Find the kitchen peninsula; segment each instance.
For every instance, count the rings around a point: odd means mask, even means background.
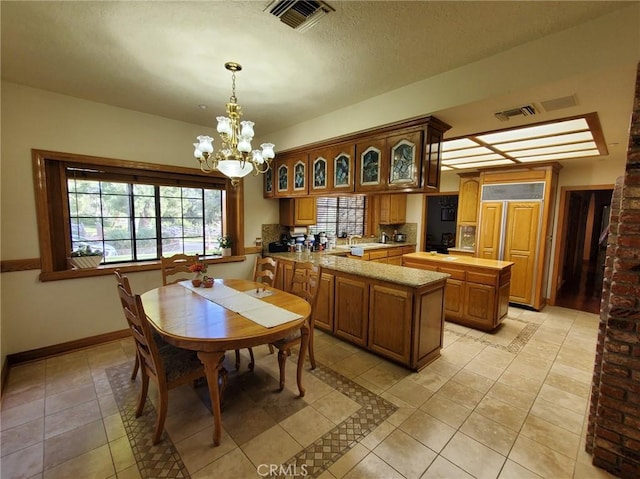
[[[446,319],[469,327],[491,332],[498,326],[507,314],[509,301],[511,273],[513,262],[471,257],[420,252],[403,255],[403,265],[409,267],[449,274],[445,294],[445,315]]]
[[[370,261],[346,258],[347,250],[336,250],[329,252],[303,253],[268,253],[279,260],[279,275],[285,286],[288,282],[287,275],[295,262],[312,262],[323,267],[318,300],[314,314],[315,326],[324,331],[380,355],[400,363],[414,370],[419,370],[438,357],[442,347],[444,323],[444,290],[447,274]]]

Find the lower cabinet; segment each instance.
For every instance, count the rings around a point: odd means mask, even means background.
[[[438,357],[443,343],[444,306],[444,279],[426,285],[413,287],[378,280],[337,271],[329,270],[334,278],[334,304],[333,331],[317,323],[320,328],[349,342],[365,348],[370,351],[400,363],[414,370],[419,370]],[[319,315],[323,315],[323,306],[319,306]]]
[[[278,269],[275,284],[275,288],[285,291],[289,290],[293,274],[293,261],[278,259]]]
[[[367,323],[362,319],[368,317],[369,307],[369,287],[367,283],[364,279],[357,276],[347,275],[340,275],[335,277],[335,297],[334,334],[355,344],[362,346],[366,346],[367,342]]]
[[[372,284],[370,288],[369,313],[369,337],[368,346],[373,351],[400,362],[406,363],[410,362],[411,344],[412,306],[413,295],[408,291],[376,284]]]
[[[328,332],[333,332],[334,324],[334,297],[335,279],[333,274],[323,272],[321,278],[319,286],[318,295],[314,311],[314,321],[315,327]]]

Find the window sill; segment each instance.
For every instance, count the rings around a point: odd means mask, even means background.
[[[161,270],[160,260],[146,263],[122,263],[110,265],[103,265],[93,268],[47,272],[41,272],[39,276],[39,281],[44,282],[83,278],[99,276],[112,275],[118,269],[124,273],[158,270]],[[200,261],[208,264],[214,264],[238,262],[245,261],[247,256],[243,256],[213,257],[206,257]]]

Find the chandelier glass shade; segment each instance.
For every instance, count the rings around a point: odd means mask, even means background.
[[[202,171],[209,173],[215,170],[219,171],[230,178],[233,186],[237,186],[240,180],[252,172],[256,175],[269,171],[271,161],[275,156],[273,143],[263,143],[260,150],[252,149],[251,142],[254,136],[254,121],[240,121],[242,111],[235,94],[235,73],[243,68],[236,62],[229,62],[225,64],[225,68],[232,72],[232,95],[226,106],[227,116],[217,116],[217,131],[222,141],[219,151],[214,153],[214,140],[211,136],[201,135],[197,137],[197,142],[192,144],[195,148],[194,155],[199,164]]]

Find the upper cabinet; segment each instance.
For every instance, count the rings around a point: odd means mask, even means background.
[[[422,149],[422,140],[423,130],[418,130],[387,137],[387,144],[390,152],[390,156],[388,180],[388,189],[398,189],[402,190],[413,189],[418,189],[420,184]]]
[[[296,154],[294,155],[282,155],[275,158],[274,165],[274,185],[275,191],[272,197],[286,197],[305,196],[309,193],[308,180],[308,159],[306,154]],[[267,183],[269,179],[265,176],[264,180],[265,190],[265,197],[267,192]]]
[[[331,193],[341,193],[346,194],[354,192],[355,146],[353,143],[338,144],[330,150],[330,166],[329,171],[330,175],[329,182],[329,188]]]
[[[317,195],[388,192],[405,193],[439,190],[440,176],[441,144],[444,134],[450,126],[433,117],[427,116],[387,125],[369,130],[319,142],[309,147],[301,147],[276,155],[271,176],[264,175],[264,197],[292,197],[310,194]]]
[[[309,170],[310,174],[309,185],[309,194],[327,194],[329,191],[329,153],[327,149],[321,149],[319,150],[314,150],[309,153]]]
[[[372,137],[356,143],[356,178],[355,189],[356,193],[362,193],[378,191],[383,191],[386,189],[389,159],[388,153],[386,137]]]
[[[379,208],[380,213],[379,224],[390,225],[401,224],[406,222],[407,194],[384,194],[379,196],[380,207]]]
[[[272,163],[271,167],[267,171],[263,176],[263,198],[273,198],[275,194],[275,190],[274,179],[275,176],[274,171],[275,167],[275,163]]]

